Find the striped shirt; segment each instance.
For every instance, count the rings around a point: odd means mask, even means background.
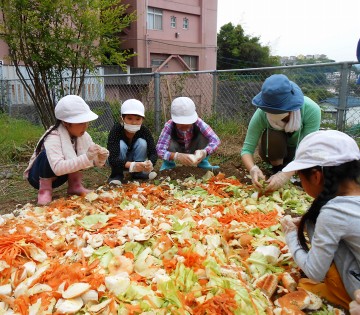
[[[156,147],[157,153],[160,158],[165,160],[169,160],[171,153],[168,149],[171,139],[172,129],[175,124],[171,119],[165,123],[164,127],[161,133]],[[209,140],[208,144],[205,148],[207,155],[211,154],[217,149],[220,144],[220,140],[211,127],[202,120],[203,119],[198,118],[194,124],[198,127],[203,136]],[[179,143],[183,144],[185,148],[185,151],[187,151],[191,141],[193,137],[193,127],[187,131],[183,132],[177,130],[177,135],[179,139]]]

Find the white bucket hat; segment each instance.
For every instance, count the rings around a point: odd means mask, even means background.
[[[121,109],[121,115],[128,114],[138,115],[142,117],[145,117],[145,109],[143,104],[141,101],[134,99],[128,99],[122,104]]]
[[[171,117],[174,122],[178,124],[191,124],[195,123],[198,118],[194,102],[189,98],[187,97],[179,97],[174,99],[171,105]]]
[[[55,117],[60,120],[65,122],[72,123],[82,123],[92,121],[98,118],[98,115],[91,111],[90,108],[80,96],[74,95],[67,95],[59,100],[59,101],[55,107]]]
[[[290,162],[286,167],[281,170],[284,172],[290,172],[310,168],[316,166],[337,166],[347,162],[360,159],[360,153],[358,145],[353,138],[342,132],[335,130],[322,130],[311,133],[302,139],[299,145],[295,155],[294,161]]]

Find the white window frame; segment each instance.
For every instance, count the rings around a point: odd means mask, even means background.
[[[176,17],[175,16],[171,16],[170,19],[170,27],[172,28],[176,28]]]
[[[185,17],[184,19],[183,17],[183,29],[187,29],[185,30],[189,29],[189,19]]]
[[[147,27],[148,29],[157,30],[162,30],[163,28],[163,10],[161,9],[156,8],[152,7],[148,7],[147,12]]]

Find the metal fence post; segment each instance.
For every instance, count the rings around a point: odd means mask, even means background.
[[[155,73],[154,76],[154,87],[155,107],[155,129],[157,134],[159,134],[161,130],[160,128],[161,120],[160,113],[161,115],[160,96],[160,73]]]
[[[217,99],[217,87],[218,73],[216,69],[212,74],[213,76],[213,94],[212,109],[213,113],[216,113],[217,107],[216,109]]]
[[[342,131],[344,131],[345,127],[346,114],[347,104],[347,98],[348,86],[349,72],[351,65],[345,62],[341,64],[340,82],[339,93],[338,115],[337,116],[337,130]]]

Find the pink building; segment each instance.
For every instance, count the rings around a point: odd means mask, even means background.
[[[136,11],[138,17],[124,33],[121,38],[125,41],[122,44],[122,48],[129,49],[138,55],[131,59],[127,64],[133,68],[152,68],[153,71],[168,72],[181,71],[216,70],[217,23],[217,0],[184,0],[180,1],[164,0],[123,0],[122,3],[129,4],[129,11]]]

